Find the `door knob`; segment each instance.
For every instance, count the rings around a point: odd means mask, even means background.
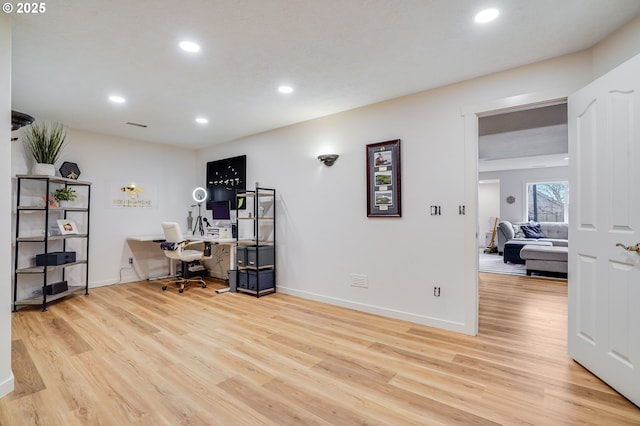
[[[638,254],[640,255],[640,243],[638,243],[634,246],[625,246],[625,245],[621,243],[617,243],[616,246],[617,247],[621,247],[628,251],[634,251]]]

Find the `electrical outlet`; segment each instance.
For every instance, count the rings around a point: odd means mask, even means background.
[[[129,257],[128,262],[130,265],[133,264],[133,258],[131,257]]]
[[[441,292],[441,288],[436,286],[435,288],[434,286],[434,296],[436,297],[440,297]]]

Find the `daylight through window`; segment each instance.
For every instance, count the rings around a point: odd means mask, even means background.
[[[544,182],[540,183],[527,183],[527,212],[528,220],[536,222],[568,222],[568,198],[569,193],[568,182]]]

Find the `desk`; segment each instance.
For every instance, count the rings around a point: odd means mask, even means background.
[[[127,241],[142,242],[147,242],[159,244],[166,241],[164,235],[160,234],[150,234],[148,235],[140,235],[128,236],[126,237]],[[169,275],[156,277],[152,278],[147,278],[148,280],[152,280],[172,277],[176,275],[176,271],[175,264],[171,259],[168,259],[169,265]]]
[[[227,239],[219,238],[213,238],[204,236],[191,241],[200,240],[204,242],[210,242],[211,244],[224,245],[229,245],[230,247],[229,253],[230,265],[228,270],[232,270],[235,269],[236,261],[236,254],[234,248],[237,244],[236,238],[225,238]],[[217,289],[216,293],[228,292],[230,289],[229,287],[221,289]]]
[[[237,242],[235,238],[216,238],[205,236],[187,236],[187,241],[198,242],[206,242],[217,245],[230,245],[229,255],[230,263],[229,270],[235,269],[236,261],[236,254],[233,247],[237,245]],[[127,236],[127,240],[139,242],[146,242],[161,243],[166,241],[164,235],[160,234],[152,234],[148,235]],[[176,274],[175,262],[169,259],[169,277],[175,276]],[[219,289],[215,291],[218,293],[229,291],[229,287],[225,289]],[[153,278],[155,279],[166,278],[164,277]]]
[[[165,237],[162,235],[154,234],[152,235],[147,235],[129,236],[128,235],[127,240],[143,242],[155,242],[159,243],[165,241]]]

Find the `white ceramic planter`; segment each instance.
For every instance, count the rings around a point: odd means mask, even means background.
[[[32,171],[32,175],[53,176],[55,176],[55,167],[53,164],[37,163],[33,165]]]

